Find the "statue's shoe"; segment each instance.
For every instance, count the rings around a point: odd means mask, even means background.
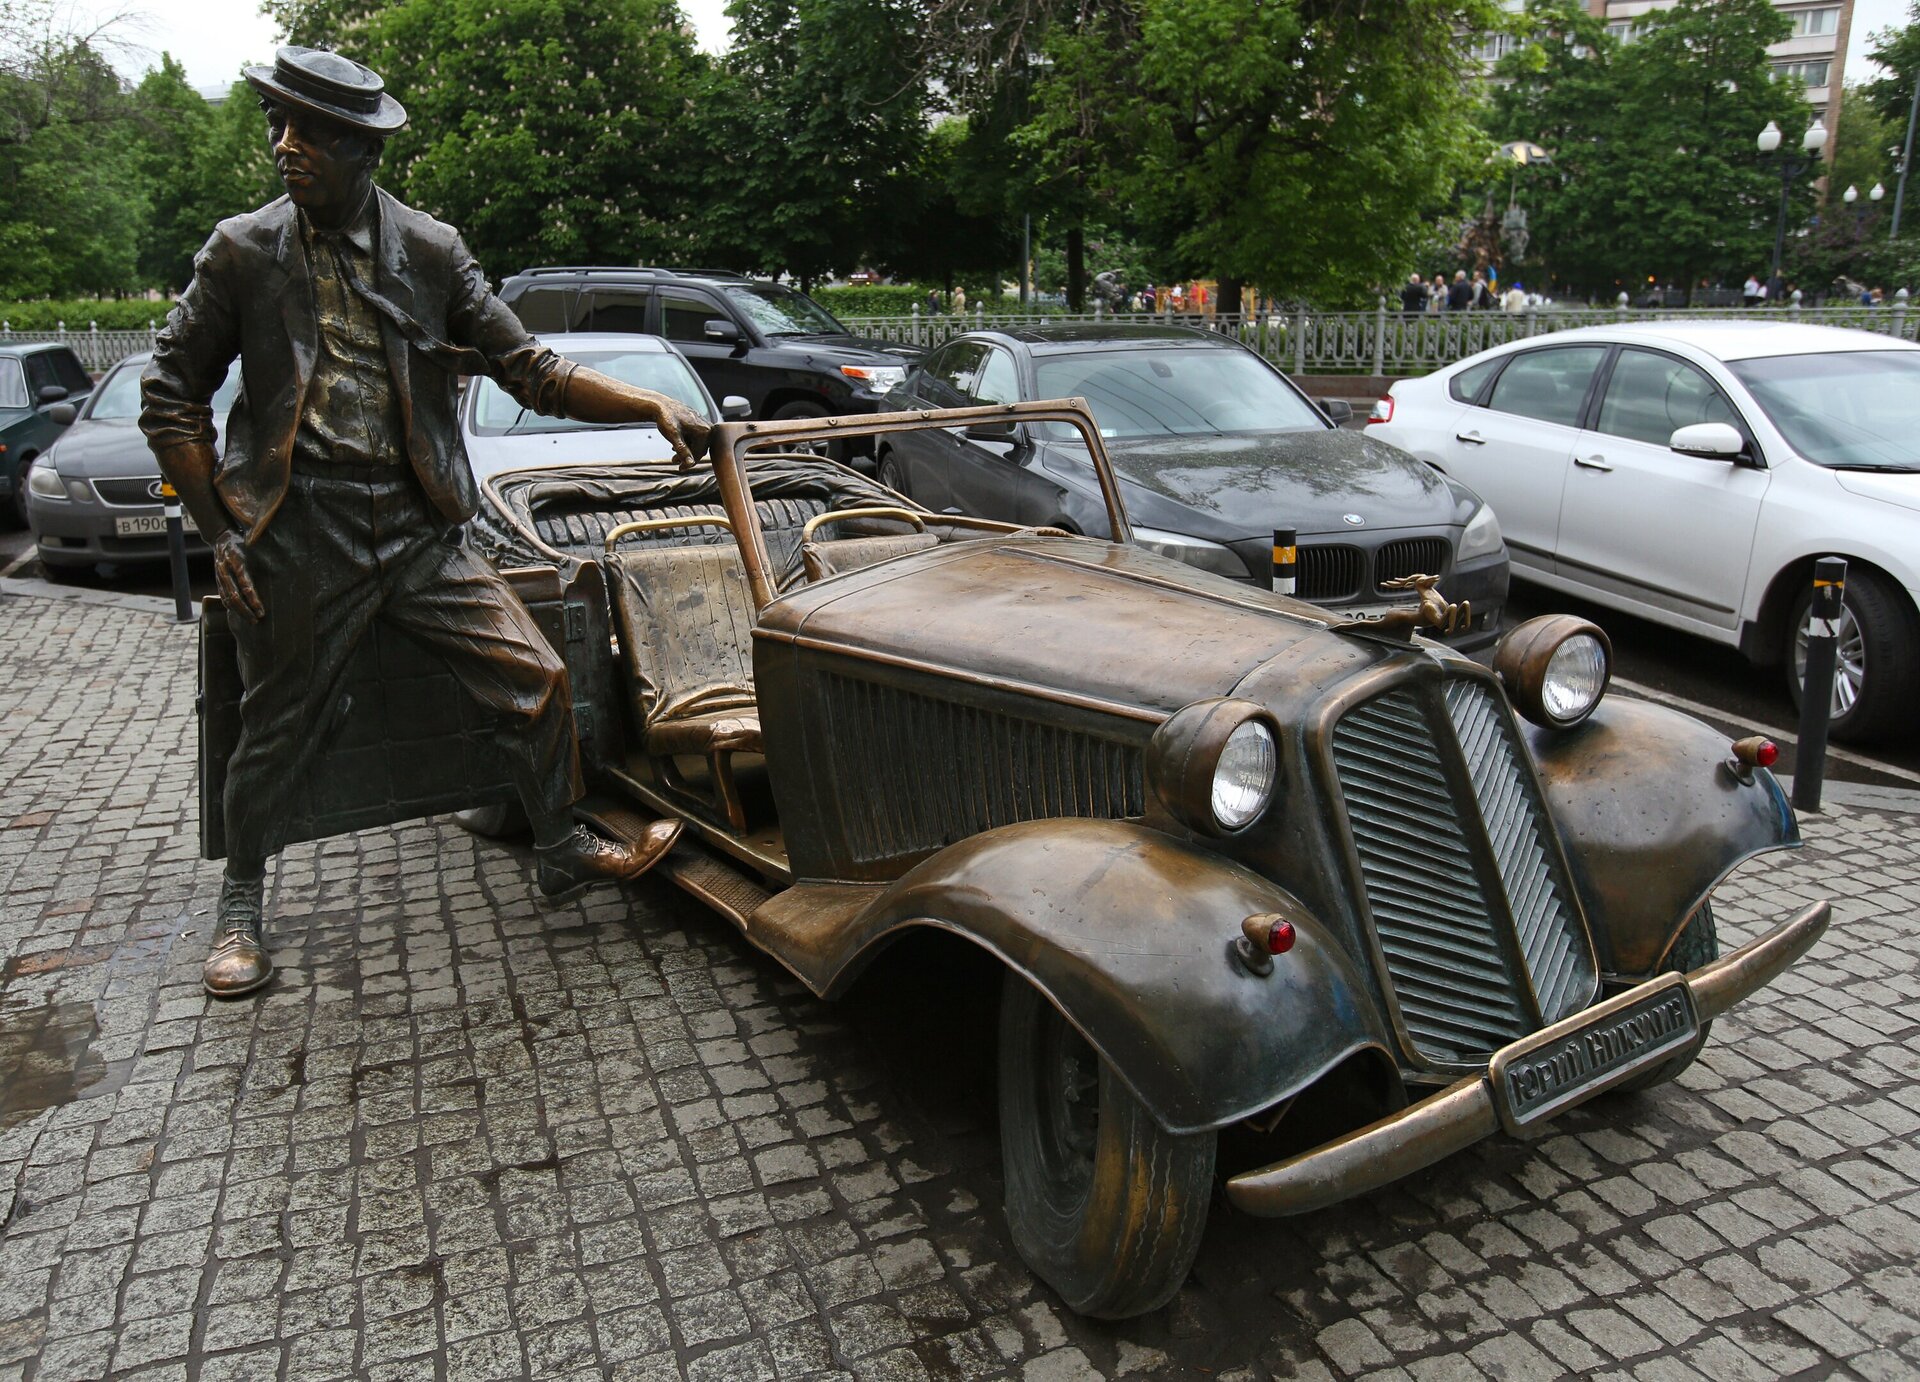
[[[554,900],[566,898],[593,884],[624,882],[641,876],[669,851],[681,833],[683,822],[670,817],[653,821],[636,842],[628,843],[610,840],[578,824],[568,838],[559,845],[537,850],[537,882],[543,894]]]
[[[203,989],[215,998],[236,998],[255,992],[267,984],[275,971],[263,939],[262,882],[224,881],[217,916],[216,941],[203,966]]]

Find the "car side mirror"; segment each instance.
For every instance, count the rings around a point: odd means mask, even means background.
[[[72,424],[77,416],[77,409],[75,405],[63,402],[58,402],[49,407],[46,414],[49,420],[56,425],[64,427]]]
[[[736,344],[742,339],[740,329],[734,322],[723,319],[709,319],[703,323],[703,334],[708,340],[729,344]]]
[[[1352,405],[1346,400],[1334,398],[1317,400],[1318,406],[1330,422],[1337,426],[1342,425],[1349,421],[1353,415]]]
[[[56,403],[67,398],[70,392],[66,387],[55,384],[41,386],[37,394],[37,401],[41,404],[47,404]]]
[[[1018,423],[1010,422],[972,423],[965,427],[963,434],[966,439],[983,442],[1005,444],[1016,444],[1020,439]]]
[[[739,420],[749,418],[752,412],[751,402],[746,397],[738,395],[729,395],[721,402],[721,417],[726,420]]]
[[[1748,450],[1745,439],[1738,429],[1727,423],[1709,422],[1684,426],[1673,432],[1670,438],[1670,449],[1680,454],[1704,458],[1736,461]]]

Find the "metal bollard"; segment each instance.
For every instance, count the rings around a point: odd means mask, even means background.
[[[161,494],[166,523],[172,585],[176,608],[176,622],[182,624],[193,623],[196,617],[191,597],[184,539],[184,522],[181,504],[177,493],[169,482],[162,479]]]
[[[1801,704],[1801,714],[1793,780],[1792,804],[1798,811],[1819,812],[1821,802],[1840,618],[1842,614],[1846,561],[1837,557],[1822,557],[1816,561]]]
[[[1297,531],[1293,529],[1276,529],[1273,535],[1272,562],[1272,589],[1277,593],[1291,596],[1296,594],[1297,548]]]

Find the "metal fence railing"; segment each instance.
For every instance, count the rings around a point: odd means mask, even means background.
[[[1920,334],[1920,311],[1912,311],[1903,288],[1887,306],[1804,307],[1796,303],[1780,308],[1594,308],[1539,305],[1520,310],[1404,314],[1381,299],[1372,311],[1320,312],[1305,308],[1253,314],[1203,313],[1128,313],[1038,314],[988,311],[982,303],[963,314],[929,314],[916,307],[910,315],[842,318],[856,336],[932,348],[963,332],[1047,325],[1100,324],[1178,325],[1233,335],[1291,374],[1405,377],[1426,373],[1506,342],[1575,327],[1631,321],[1759,318],[1858,328],[1913,342]],[[16,332],[0,321],[0,341],[58,341],[72,347],[89,370],[99,373],[131,353],[152,349],[158,320],[144,330],[59,329],[53,332]]]
[[[1913,342],[1920,333],[1920,312],[1911,311],[1904,288],[1887,306],[1804,307],[1796,303],[1779,309],[1717,308],[1596,308],[1535,305],[1518,312],[1479,311],[1408,314],[1390,307],[1384,298],[1370,311],[1320,312],[1305,308],[1254,314],[1202,313],[1117,313],[1049,314],[995,313],[978,304],[968,313],[844,318],[851,332],[876,339],[930,348],[966,331],[1077,324],[1177,325],[1231,334],[1292,374],[1403,377],[1427,373],[1497,345],[1558,330],[1630,321],[1736,319],[1766,319],[1857,328]]]
[[[56,342],[70,346],[89,371],[98,375],[129,355],[152,349],[161,319],[155,319],[144,329],[102,331],[92,322],[83,330],[70,329],[65,322],[59,323],[56,331],[14,331],[9,323],[0,320],[0,342]]]

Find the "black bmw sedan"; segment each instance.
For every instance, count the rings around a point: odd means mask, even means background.
[[[1417,573],[1438,574],[1447,600],[1473,604],[1473,628],[1451,641],[1470,648],[1494,638],[1508,586],[1508,557],[1494,513],[1471,490],[1394,447],[1339,427],[1265,359],[1227,336],[1188,328],[1076,325],[975,332],[957,337],[920,360],[886,402],[889,409],[960,407],[1078,396],[1088,401],[1123,483],[1136,541],[1169,557],[1249,583],[1269,584],[1274,530],[1292,527],[1298,534],[1297,594],[1314,603],[1369,613],[1411,597],[1380,589],[1383,582]],[[1102,536],[1106,511],[1085,447],[1069,427],[1043,423],[1019,427],[911,432],[887,438],[877,458],[881,482],[931,508]]]

